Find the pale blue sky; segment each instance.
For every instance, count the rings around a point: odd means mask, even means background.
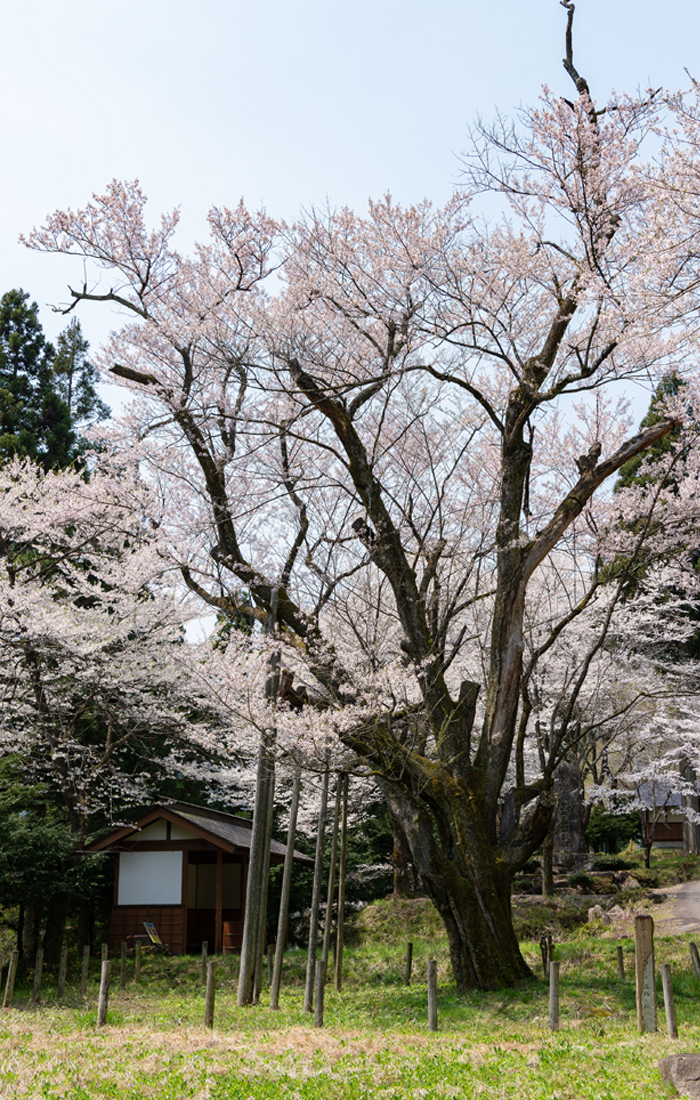
[[[27,253],[15,240],[54,207],[81,205],[111,178],[140,178],[155,217],[163,208],[182,205],[182,249],[204,232],[204,216],[210,203],[233,205],[242,194],[251,207],[263,203],[272,214],[292,218],[301,205],[329,202],[357,206],[388,190],[405,203],[428,196],[442,203],[459,180],[459,157],[469,120],[533,102],[543,82],[569,96],[572,90],[561,65],[566,14],[557,0],[506,0],[488,5],[468,0],[434,0],[430,6],[411,0],[356,0],[342,5],[331,0],[142,0],[108,4],[101,0],[30,0],[2,6],[3,52],[0,81],[3,162],[0,213],[0,291],[20,284],[39,302],[44,326],[52,338],[66,322],[51,315],[45,303],[65,300],[65,283],[82,279],[80,263]],[[700,73],[700,5],[690,1],[579,0],[576,13],[575,60],[598,98],[651,83],[677,88],[687,82],[683,66]],[[95,344],[116,319],[87,307],[79,314],[87,335]]]

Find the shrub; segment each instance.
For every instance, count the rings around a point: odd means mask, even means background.
[[[568,884],[575,887],[581,886],[583,888],[593,891],[595,884],[593,879],[589,875],[584,872],[577,872],[569,876],[567,880]]]
[[[593,868],[596,870],[613,872],[623,870],[629,870],[636,867],[634,863],[619,856],[613,855],[601,855],[595,857],[593,861]]]

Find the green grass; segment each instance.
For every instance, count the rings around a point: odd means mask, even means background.
[[[523,1100],[642,1100],[670,1096],[656,1069],[659,1058],[676,1050],[696,1050],[700,1041],[700,982],[692,975],[686,937],[656,939],[656,961],[671,963],[681,1041],[667,1039],[659,981],[659,1033],[640,1037],[636,1025],[632,940],[624,941],[628,977],[623,985],[617,977],[615,940],[577,933],[555,947],[561,970],[561,1028],[555,1035],[548,1030],[548,990],[542,977],[539,946],[532,942],[522,945],[534,976],[513,990],[459,995],[451,983],[446,944],[438,929],[422,942],[414,925],[414,984],[403,986],[404,944],[398,932],[387,942],[385,913],[375,917],[380,935],[347,952],[343,991],[327,990],[324,1030],[315,1030],[302,1005],[305,952],[292,951],[287,954],[280,1012],[273,1012],[265,1005],[238,1009],[235,997],[238,959],[229,957],[219,961],[214,1031],[202,1027],[203,999],[199,959],[147,957],[144,961],[141,984],[134,986],[130,965],[127,989],[120,992],[116,962],[106,1028],[96,1029],[97,961],[84,1004],[72,985],[59,1005],[51,981],[46,978],[39,1008],[29,1006],[29,984],[17,986],[14,1009],[0,1014],[0,1097],[32,1096],[70,1100],[99,1098],[229,1100],[354,1100],[369,1096],[416,1100],[448,1097],[519,1098]],[[429,957],[439,959],[439,1032],[428,1032],[425,977]]]

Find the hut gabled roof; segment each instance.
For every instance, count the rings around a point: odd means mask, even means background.
[[[86,847],[86,852],[96,852],[138,840],[137,833],[157,820],[165,820],[177,825],[191,833],[195,837],[206,840],[216,847],[231,853],[249,851],[251,846],[252,820],[179,801],[157,805],[142,814],[135,822],[112,831]],[[287,848],[285,844],[272,839],[270,843],[270,853],[277,863],[284,858]],[[295,862],[313,864],[313,859],[295,850],[293,854]]]

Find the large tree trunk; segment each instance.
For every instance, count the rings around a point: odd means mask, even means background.
[[[32,964],[39,945],[39,927],[41,914],[37,907],[30,905],[26,905],[24,915],[23,940],[24,954]]]
[[[400,823],[390,810],[393,835],[392,863],[393,867],[393,897],[398,898],[409,898],[413,896],[413,892],[411,888],[409,870],[409,848],[406,835]]]
[[[454,977],[459,991],[477,988],[487,990],[507,987],[528,976],[530,971],[521,954],[513,926],[510,900],[512,875],[505,870],[499,849],[491,844],[474,801],[456,790],[453,804],[434,804],[431,810],[401,794],[388,792],[391,809],[402,825],[426,891],[440,913],[446,928]]]
[[[63,943],[69,908],[69,899],[67,895],[55,900],[47,914],[46,930],[44,938],[44,959],[47,966],[57,968],[59,963],[61,948]]]
[[[696,854],[700,853],[700,824],[694,821],[690,821],[687,816],[683,818],[683,828],[684,850],[686,855]],[[700,800],[697,793],[683,794],[683,806],[696,814],[700,811]],[[681,769],[682,777],[697,791],[697,775],[694,769],[688,762],[684,762]]]

